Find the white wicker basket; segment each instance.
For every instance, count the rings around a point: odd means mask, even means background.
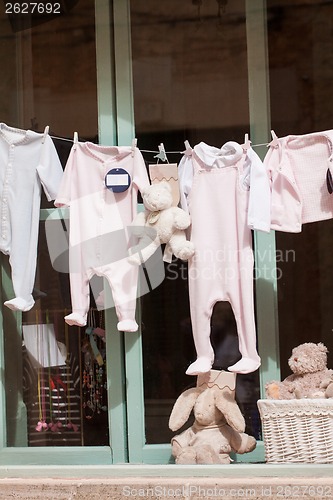
[[[283,463],[287,462],[300,463],[333,463],[333,399],[299,399],[297,400],[261,400],[257,402],[262,424],[266,462],[273,463]]]

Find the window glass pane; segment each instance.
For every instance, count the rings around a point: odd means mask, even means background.
[[[94,8],[94,0],[63,0],[54,12],[40,12],[32,11],[34,3],[28,1],[30,13],[19,12],[23,7],[24,2],[8,3],[0,7],[0,58],[2,62],[2,69],[0,111],[1,121],[10,126],[42,132],[48,124],[51,135],[72,139],[76,129],[81,139],[96,140],[98,131],[96,66]],[[51,206],[42,195],[42,207]],[[63,149],[60,141],[58,148]]]
[[[299,135],[328,130],[332,128],[333,89],[331,84],[333,67],[333,48],[332,29],[333,3],[327,2],[309,1],[305,2],[295,1],[268,1],[268,30],[272,127],[278,136]],[[329,350],[328,364],[332,368],[333,360],[333,344],[332,327],[333,317],[331,303],[333,295],[333,270],[331,253],[333,220],[303,224],[301,233],[295,234],[280,231],[276,231],[278,279],[278,300],[280,343],[281,373],[283,378],[291,373],[287,363],[293,347],[306,342],[323,342]],[[317,194],[319,198],[326,190],[326,168],[322,176],[322,192]],[[326,140],[327,161],[331,153],[331,147]],[[314,171],[318,166],[314,160],[312,164]]]
[[[83,446],[109,445],[108,428],[106,364],[105,355],[104,312],[97,311],[92,294],[87,326],[96,328],[97,334],[89,335],[87,328],[69,327],[64,321],[64,316],[71,311],[69,280],[69,275],[64,272],[57,272],[51,265],[45,233],[45,223],[41,221],[40,226],[38,261],[34,292],[35,306],[29,311],[22,314],[22,325],[17,325],[13,313],[4,309],[4,328],[6,352],[6,378],[8,446]],[[59,221],[49,222],[56,232]]]
[[[102,334],[91,336],[83,329],[66,326],[64,316],[70,308],[69,277],[67,273],[54,269],[51,264],[45,236],[45,223],[41,221],[39,231],[37,270],[34,289],[35,307],[22,315],[3,307],[4,318],[7,446],[54,446],[109,445],[107,407],[105,355],[105,340]],[[45,13],[40,6],[35,12],[19,12],[20,8],[29,9],[33,3],[16,2],[8,3],[2,2],[0,8],[0,56],[2,71],[0,86],[0,120],[10,127],[41,132],[48,126],[63,167],[66,163],[71,146],[74,131],[78,131],[80,140],[97,141],[98,128],[95,29],[95,2],[91,0],[64,0],[51,13],[46,7],[58,2],[45,3]],[[3,272],[4,300],[12,298],[11,270],[7,256],[2,256]],[[88,326],[104,328],[104,316],[97,312],[92,296]],[[48,202],[43,192],[41,208],[53,208],[53,202]],[[19,242],[23,253],[27,250],[24,240]]]
[[[55,135],[73,138],[73,133],[76,129],[82,137],[95,137],[97,133],[96,76],[94,0],[65,0],[61,2],[60,14],[43,13],[23,14],[6,12],[3,4],[0,9],[0,50],[2,65],[1,94],[0,109],[1,119],[9,125],[43,131],[47,124]],[[17,1],[16,8],[21,3]]]
[[[220,148],[226,141],[233,140],[242,143],[249,124],[245,5],[243,1],[228,2],[225,7],[215,0],[207,0],[202,2],[173,0],[165,2],[131,0],[132,44],[134,91],[135,125],[139,148],[143,150],[147,164],[157,163],[153,153],[145,152],[151,150],[156,151],[159,143],[163,143],[167,151],[183,151],[185,139],[193,146],[201,141]],[[172,434],[168,429],[168,420],[174,401],[182,391],[196,384],[196,377],[185,375],[186,369],[195,358],[189,307],[187,270],[187,264],[174,259],[171,264],[165,264],[165,279],[159,287],[141,299],[142,307],[146,433],[147,443],[158,443],[169,442]],[[214,369],[224,369],[239,359],[238,340],[233,314],[229,305],[225,303],[217,303],[212,314],[211,336],[215,351]],[[257,373],[238,377],[237,397],[247,420],[248,432],[258,436],[258,417],[255,403],[259,395]],[[182,155],[171,153],[168,157],[169,162],[179,162]]]

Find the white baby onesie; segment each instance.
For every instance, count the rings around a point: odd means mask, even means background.
[[[63,180],[55,203],[57,207],[66,206],[70,207],[69,255],[72,313],[66,316],[65,320],[68,324],[82,326],[86,324],[90,300],[89,293],[89,281],[95,275],[106,277],[111,289],[114,303],[119,322],[117,326],[120,331],[136,331],[138,326],[135,320],[138,268],[127,261],[130,235],[126,233],[137,211],[137,193],[149,185],[148,173],[140,149],[122,146],[102,146],[87,142],[83,143],[79,142],[72,149],[66,165]],[[124,190],[117,191],[117,186],[109,190],[104,181],[110,177],[111,182],[128,182]]]
[[[22,130],[10,127],[0,122],[0,169],[1,211],[0,249],[4,254],[8,254],[11,267],[14,292],[16,297],[5,302],[6,306],[13,310],[29,311],[35,303],[32,294],[36,269],[40,202],[42,185],[48,201],[55,199],[63,173],[62,167],[55,147],[49,135],[40,134],[30,130]]]

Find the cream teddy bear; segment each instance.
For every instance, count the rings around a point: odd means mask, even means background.
[[[273,381],[266,384],[266,396],[270,399],[293,399],[308,398],[333,397],[333,370],[327,369],[327,349],[325,345],[321,343],[304,343],[294,348],[288,362],[289,366],[293,373],[280,382],[278,381]]]
[[[164,260],[170,262],[172,254],[183,260],[187,260],[194,255],[194,244],[186,239],[185,231],[191,224],[190,216],[181,208],[172,206],[173,201],[171,188],[167,182],[162,181],[151,185],[141,191],[145,211],[137,214],[131,225],[132,233],[139,238],[139,244],[131,249],[128,259],[132,264],[139,264],[148,260],[154,253],[161,244],[166,243],[166,247],[164,256]]]
[[[169,420],[169,428],[174,432],[185,424],[193,410],[195,420],[193,425],[180,434],[173,437],[171,441],[172,451],[176,464],[223,464],[230,463],[230,453],[235,452],[243,454],[252,451],[256,446],[255,438],[245,433],[245,423],[244,418],[234,398],[236,374],[228,372],[212,370],[204,374],[199,375],[197,379],[197,386],[184,391],[175,402]]]

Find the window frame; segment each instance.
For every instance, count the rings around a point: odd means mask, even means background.
[[[266,476],[297,477],[316,475],[331,477],[333,466],[325,464],[287,464],[243,463],[236,467],[228,465],[204,466],[182,466],[170,464],[171,444],[145,445],[144,403],[141,333],[117,333],[115,312],[109,309],[106,313],[110,447],[91,447],[31,448],[6,446],[6,390],[3,382],[0,391],[0,429],[0,477],[74,477],[106,477],[145,476],[212,477],[227,472],[228,477]],[[130,0],[95,0],[99,135],[100,143],[125,145],[130,143],[135,136],[131,58],[130,25]],[[246,0],[246,20],[248,55],[249,105],[250,113],[250,137],[254,144],[268,142],[270,129],[269,96],[269,73],[267,51],[266,0]],[[274,278],[275,264],[269,257],[275,254],[275,234],[254,233],[257,278],[261,270],[268,267],[270,279],[255,279],[258,336],[259,350],[263,362],[260,371],[260,384],[262,397],[266,381],[279,378],[277,284]],[[236,457],[236,462],[244,461],[263,462],[264,451],[262,442],[258,442],[257,449],[251,454]],[[2,291],[9,291],[11,284],[5,259],[1,255],[1,283],[0,298],[3,302]],[[5,368],[3,321],[3,311],[0,307],[0,369],[3,375]],[[60,217],[59,209],[41,211],[41,221],[50,216],[56,218]],[[21,320],[19,313],[10,313],[15,316],[16,328],[20,331]],[[263,251],[269,247],[271,252]]]

